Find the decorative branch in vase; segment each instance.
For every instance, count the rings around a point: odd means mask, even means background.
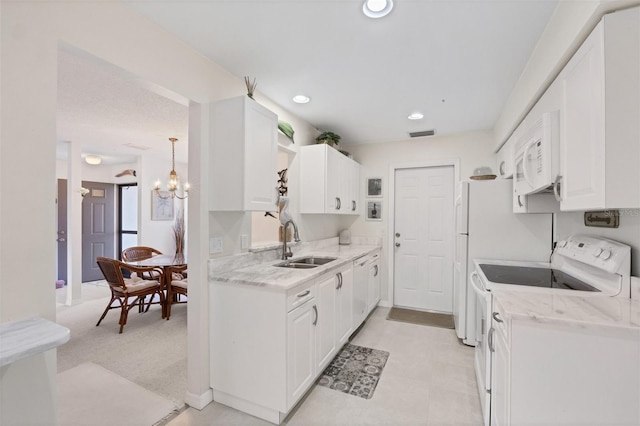
[[[247,96],[252,99],[254,99],[253,96],[254,93],[257,85],[256,80],[254,77],[253,82],[251,82],[249,77],[245,75],[244,79],[247,89]]]
[[[185,235],[185,231],[184,212],[183,208],[179,208],[176,217],[173,227],[173,231],[174,235],[176,249],[175,252],[176,255],[180,255],[184,254]]]

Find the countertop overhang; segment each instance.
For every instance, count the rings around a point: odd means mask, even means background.
[[[13,363],[27,357],[38,354],[57,347],[67,342],[70,338],[70,330],[51,321],[41,318],[35,317],[22,320],[0,324],[0,367]]]

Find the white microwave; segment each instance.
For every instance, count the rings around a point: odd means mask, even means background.
[[[528,128],[516,144],[514,160],[514,196],[522,196],[543,191],[552,186],[559,172],[559,142],[560,128],[559,111],[545,113],[529,128]]]

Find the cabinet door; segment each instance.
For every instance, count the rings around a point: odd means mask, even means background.
[[[316,362],[318,371],[321,371],[331,360],[336,348],[335,322],[336,314],[336,296],[338,280],[335,273],[331,273],[318,280],[316,297],[317,301],[317,314],[316,335],[317,353]]]
[[[380,267],[380,263],[378,259],[370,264],[369,275],[369,290],[368,294],[369,300],[369,306],[368,311],[371,312],[377,305],[380,300],[380,284],[381,280]]]
[[[289,313],[287,319],[287,407],[289,408],[304,394],[315,378],[315,324],[317,316],[315,301],[312,299]]]
[[[576,210],[605,208],[604,179],[605,156],[604,119],[604,54],[603,47],[604,41],[603,22],[600,22],[562,72],[563,104],[563,137],[561,143],[561,210]]]
[[[509,361],[510,355],[506,340],[501,332],[493,331],[493,341],[494,351],[492,359],[492,371],[491,410],[491,426],[500,426],[509,424],[509,385],[510,381],[509,368]]]
[[[347,342],[352,330],[353,320],[353,269],[349,268],[340,272],[340,284],[337,293],[337,336],[339,346]]]
[[[343,159],[344,155],[331,147],[327,147],[326,152],[326,199],[325,203],[326,209],[325,213],[342,213],[347,212],[350,206],[348,201],[345,197],[345,174]]]
[[[361,208],[359,194],[360,196],[360,165],[354,161],[348,161],[349,165],[349,196],[350,202],[349,207],[350,209],[349,214],[359,214]]]
[[[245,170],[245,180],[244,184],[245,196],[245,210],[254,211],[276,211],[277,164],[277,116],[259,104],[248,99],[245,104]]]

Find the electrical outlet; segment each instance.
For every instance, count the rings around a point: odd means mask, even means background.
[[[209,250],[210,254],[217,253],[219,253],[223,251],[223,242],[222,237],[210,237],[210,239]]]
[[[242,235],[241,236],[241,249],[248,249],[249,247],[249,236],[245,234],[244,234]]]

